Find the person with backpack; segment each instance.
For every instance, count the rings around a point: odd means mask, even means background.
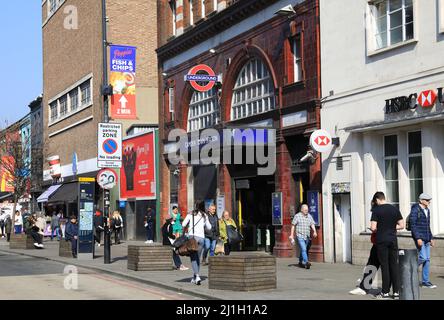
[[[219,220],[216,213],[216,206],[213,204],[211,204],[208,209],[208,213],[207,216],[212,227],[211,230],[205,230],[205,238],[203,254],[202,263],[204,265],[208,265],[207,259],[207,255],[214,256],[215,254],[215,249],[217,241],[220,235],[219,228]]]
[[[229,226],[233,227],[236,231],[237,230],[237,226],[234,220],[230,217],[230,213],[226,210],[222,213],[222,217],[219,221],[219,235],[224,244],[224,253],[225,255],[229,255],[232,249],[232,245],[233,245],[232,241],[230,241],[228,234],[228,230]]]
[[[164,245],[171,246],[173,250],[173,259],[174,265],[176,270],[180,270],[182,271],[189,270],[189,268],[185,267],[182,263],[180,256],[177,253],[172,246],[176,238],[175,234],[173,232],[173,226],[174,222],[173,218],[168,218],[162,227],[163,246]]]
[[[430,248],[435,246],[430,226],[430,211],[429,207],[432,199],[428,194],[422,193],[419,197],[419,203],[412,205],[410,214],[407,219],[408,221],[407,230],[411,231],[413,239],[418,250],[418,263],[422,268],[422,287],[433,289],[438,287],[430,282]]]
[[[71,241],[71,245],[72,253],[73,258],[77,258],[77,250],[78,232],[78,228],[77,217],[73,215],[70,218],[70,220],[66,226],[65,234],[65,238],[67,241]]]
[[[375,296],[378,299],[390,299],[390,286],[393,290],[393,298],[399,298],[400,281],[399,276],[398,250],[397,231],[404,229],[404,221],[402,216],[398,209],[392,205],[386,203],[386,199],[383,192],[376,192],[373,198],[378,205],[373,209],[371,219],[371,228],[372,232],[376,232],[377,254],[381,266],[382,278],[382,292]]]
[[[207,216],[205,212],[205,206],[204,201],[198,199],[195,203],[193,211],[187,215],[182,224],[183,228],[187,228],[188,232],[188,236],[194,238],[197,243],[197,251],[192,252],[190,256],[193,272],[193,277],[191,281],[192,284],[201,285],[201,279],[199,275],[200,271],[200,259],[201,257],[205,239],[205,230],[211,230],[211,225]]]
[[[112,219],[112,228],[114,232],[115,238],[115,244],[120,244],[120,233],[123,227],[123,219],[120,214],[117,210],[113,212]]]

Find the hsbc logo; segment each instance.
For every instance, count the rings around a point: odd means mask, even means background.
[[[330,152],[333,146],[332,142],[332,138],[329,132],[323,129],[319,129],[319,130],[314,131],[310,137],[310,146],[317,152],[323,153],[326,152]]]
[[[319,136],[317,137],[316,137],[314,141],[317,145],[321,146],[325,146],[329,145],[331,140],[330,141],[329,137],[325,136]]]
[[[422,91],[419,95],[415,93],[408,96],[402,96],[386,100],[385,113],[387,114],[400,112],[406,110],[415,110],[419,105],[424,108],[429,108],[434,106],[437,99],[440,103],[444,103],[443,88],[437,88],[437,90],[428,90]]]

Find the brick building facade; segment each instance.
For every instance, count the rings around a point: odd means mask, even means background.
[[[288,241],[291,217],[307,199],[307,190],[321,191],[320,158],[311,164],[298,162],[307,153],[310,134],[320,126],[319,110],[320,106],[319,11],[318,0],[301,0],[285,1],[270,0],[216,1],[162,0],[158,2],[159,40],[160,46],[157,50],[159,62],[159,126],[161,145],[160,167],[161,187],[161,207],[163,218],[168,217],[171,203],[178,203],[182,215],[191,210],[195,199],[215,201],[217,196],[225,195],[225,207],[241,225],[245,238],[243,250],[260,250],[265,248],[267,229],[271,232],[271,244],[274,254],[281,257],[292,256],[294,252]],[[263,126],[276,129],[276,152],[277,168],[275,174],[270,176],[257,176],[255,165],[241,165],[193,166],[184,164],[172,165],[166,156],[172,145],[167,139],[172,128],[180,128],[192,132],[207,128],[221,129],[231,126],[246,128]],[[209,65],[223,79],[215,88],[204,94],[196,92],[183,78],[191,68],[199,64]],[[273,192],[282,192],[283,204],[283,226],[272,226],[271,196]],[[322,217],[319,210],[319,237],[313,243],[311,260],[323,261]],[[290,3],[297,13],[284,16],[275,13]]]

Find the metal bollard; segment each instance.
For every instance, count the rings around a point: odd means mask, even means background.
[[[415,249],[406,249],[404,250],[399,250],[398,254],[399,256],[399,265],[400,287],[400,300],[419,300],[420,298],[419,280],[418,271],[418,251]]]

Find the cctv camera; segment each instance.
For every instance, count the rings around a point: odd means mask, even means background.
[[[317,156],[316,158],[317,153],[314,151],[310,150],[308,151],[307,151],[306,155],[302,157],[299,161],[301,163],[306,161],[310,161],[310,163],[312,163],[316,160]]]
[[[173,175],[178,176],[180,174],[180,170],[179,169],[175,169],[177,170],[174,170]]]

